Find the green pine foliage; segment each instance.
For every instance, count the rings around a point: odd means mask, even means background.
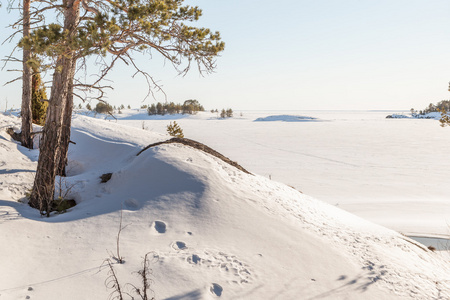
[[[93,55],[105,56],[109,53],[131,63],[131,59],[129,55],[132,51],[151,54],[152,49],[160,54],[170,61],[182,75],[189,71],[192,62],[196,62],[201,72],[211,73],[215,67],[215,57],[224,49],[225,45],[220,36],[219,32],[214,32],[207,28],[190,26],[202,16],[202,10],[195,6],[184,5],[183,0],[168,0],[160,1],[138,0],[119,0],[115,1],[100,1],[88,10],[83,6],[75,32],[63,31],[63,20],[57,18],[39,26],[31,32],[30,36],[23,38],[19,43],[19,47],[25,48],[42,57],[55,58],[72,53],[76,55],[77,59]],[[53,8],[45,5],[43,10]]]
[[[34,74],[32,76],[32,119],[33,123],[43,126],[45,124],[47,107],[48,107],[47,97],[46,90],[41,80],[40,73],[36,70],[34,70]]]
[[[440,122],[440,126],[444,127],[446,126],[450,126],[450,117],[446,110],[444,109],[440,109],[438,110],[441,114],[441,119],[439,120]]]
[[[151,104],[147,109],[148,115],[163,115],[167,114],[171,115],[176,114],[195,114],[199,111],[204,111],[203,106],[196,100],[187,100],[182,104],[176,104],[173,102],[167,103],[163,103],[159,102],[155,105],[156,104]]]
[[[94,112],[100,113],[109,114],[113,112],[113,107],[107,103],[103,102],[98,102],[94,110],[96,111]]]
[[[176,122],[175,120],[173,123],[171,121],[170,123],[167,127],[167,130],[168,134],[174,137],[180,138],[184,138],[183,130],[181,128]]]
[[[419,114],[423,115],[428,113],[435,112],[450,111],[450,100],[443,100],[435,104],[431,103],[423,110],[421,110],[420,109]],[[414,114],[418,112],[417,111],[413,109],[412,107],[410,111]]]
[[[224,109],[222,109],[220,113],[220,118],[229,118],[233,117],[233,110],[230,108],[226,110]]]

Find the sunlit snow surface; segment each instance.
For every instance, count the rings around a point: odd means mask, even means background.
[[[107,299],[111,291],[104,285],[108,275],[103,260],[116,253],[116,240],[122,211],[124,229],[121,233],[120,250],[126,264],[114,266],[122,287],[127,290],[126,282],[139,285],[138,271],[145,253],[152,252],[152,289],[156,299],[444,299],[450,298],[450,270],[448,252],[434,252],[399,233],[371,223],[340,209],[344,208],[399,227],[411,228],[411,232],[444,234],[447,200],[445,190],[449,163],[444,154],[450,141],[447,129],[440,128],[435,120],[384,120],[384,113],[246,112],[236,112],[233,119],[219,120],[215,114],[203,113],[190,117],[165,116],[152,120],[143,112],[125,110],[118,121],[97,119],[80,115],[74,116],[69,156],[68,177],[57,181],[65,188],[71,187],[70,195],[79,203],[66,213],[45,218],[39,216],[38,212],[19,202],[32,185],[38,150],[27,150],[12,141],[5,131],[7,127],[21,125],[18,118],[0,115],[0,299]],[[137,154],[146,145],[168,139],[164,128],[176,118],[186,136],[204,143],[241,164],[256,175],[248,175],[203,152],[178,144],[162,145]],[[290,115],[309,116],[328,122],[252,122],[259,117]],[[113,172],[111,180],[100,184],[100,174]],[[279,181],[303,190],[303,194]],[[328,201],[329,205],[304,194]],[[413,206],[421,204],[428,210]]]
[[[375,222],[407,234],[420,235],[450,235],[450,229],[450,128],[441,128],[437,120],[421,119],[386,119],[387,115],[401,112],[383,111],[235,111],[233,119],[217,119],[217,114],[207,113],[178,120],[186,136],[204,143],[235,160],[253,172],[294,187],[307,194]],[[138,121],[130,121],[137,116],[135,110],[130,116],[118,115],[119,123],[164,133],[170,120],[156,120],[143,114]],[[300,116],[315,119],[302,122],[283,122]],[[253,122],[258,119],[279,120],[271,122]]]

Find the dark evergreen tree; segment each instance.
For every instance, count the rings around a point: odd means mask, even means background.
[[[48,107],[47,96],[45,88],[41,80],[41,76],[37,69],[35,69],[32,78],[32,117],[33,123],[40,125],[44,125],[46,118],[46,112]]]
[[[180,138],[184,138],[183,130],[181,128],[176,122],[175,120],[172,125],[172,121],[167,127],[167,130],[168,134],[174,137]]]
[[[102,102],[98,102],[94,110],[98,113],[109,114],[113,112],[113,107],[107,103]]]
[[[154,115],[158,112],[157,111],[155,104],[152,103],[148,108],[147,111],[148,111],[148,115]]]
[[[160,115],[164,115],[163,114],[164,109],[162,103],[158,102],[156,105],[156,114]]]

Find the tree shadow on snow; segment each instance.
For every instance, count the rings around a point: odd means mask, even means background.
[[[203,299],[202,295],[201,290],[196,290],[183,294],[182,294],[163,299],[165,300],[198,300]]]
[[[371,262],[367,262],[366,266],[362,267],[363,271],[359,275],[354,278],[349,278],[345,275],[342,275],[337,278],[337,281],[341,281],[345,283],[329,291],[320,294],[310,298],[307,300],[319,299],[323,299],[336,298],[339,294],[343,293],[347,293],[351,290],[357,292],[364,293],[371,287],[384,277],[388,272],[383,265],[378,266]]]
[[[130,211],[137,212],[144,209],[150,212],[179,211],[194,214],[200,214],[205,205],[203,197],[206,188],[204,183],[190,173],[181,170],[165,161],[155,158],[152,152],[148,150],[145,155],[140,155],[131,163],[120,170],[114,170],[111,179],[105,183],[100,183],[100,179],[95,177],[73,188],[71,195],[78,204],[61,214],[52,213],[49,218],[41,216],[38,210],[31,208],[26,204],[12,201],[0,200],[0,212],[3,207],[11,207],[21,217],[37,221],[52,223],[65,222],[89,218],[121,211]],[[77,177],[67,179],[70,185],[72,179],[76,183]]]
[[[35,172],[34,170],[24,169],[7,169],[5,170],[0,170],[0,175],[9,174],[11,174],[23,172],[29,172],[33,173]]]

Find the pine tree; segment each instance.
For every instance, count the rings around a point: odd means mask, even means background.
[[[154,115],[158,112],[157,111],[156,107],[154,103],[153,103],[147,108],[148,114],[149,115]]]
[[[176,122],[175,120],[172,125],[172,121],[167,127],[167,130],[168,134],[174,137],[180,138],[184,138],[183,130],[181,128]]]
[[[48,107],[47,96],[45,88],[42,83],[40,74],[36,68],[32,77],[32,117],[33,123],[43,126],[45,124],[47,107]]]
[[[159,53],[173,64],[182,75],[190,70],[192,63],[197,63],[199,71],[209,73],[215,69],[215,58],[224,48],[224,43],[220,41],[220,34],[205,28],[198,28],[188,25],[198,20],[202,12],[198,7],[183,5],[183,0],[168,0],[160,1],[144,0],[94,1],[65,0],[63,5],[54,5],[50,2],[44,2],[42,9],[58,8],[62,12],[56,15],[63,18],[39,27],[21,40],[19,46],[34,53],[44,56],[55,62],[53,79],[48,111],[35,180],[30,198],[30,205],[49,215],[53,199],[56,174],[61,171],[60,162],[67,162],[67,154],[70,132],[70,123],[73,106],[73,85],[77,63],[82,58],[94,55],[111,56],[110,64],[105,64],[96,82],[84,86],[101,89],[101,84],[116,62],[121,60],[134,67],[138,73],[146,77],[149,82],[154,82],[149,74],[141,70],[130,55],[137,52],[151,55],[151,52]]]
[[[102,102],[98,102],[94,110],[98,113],[108,114],[113,112],[113,107],[107,103]]]
[[[163,106],[159,101],[156,105],[156,114],[161,115],[165,114],[164,113],[163,114],[164,110]]]

